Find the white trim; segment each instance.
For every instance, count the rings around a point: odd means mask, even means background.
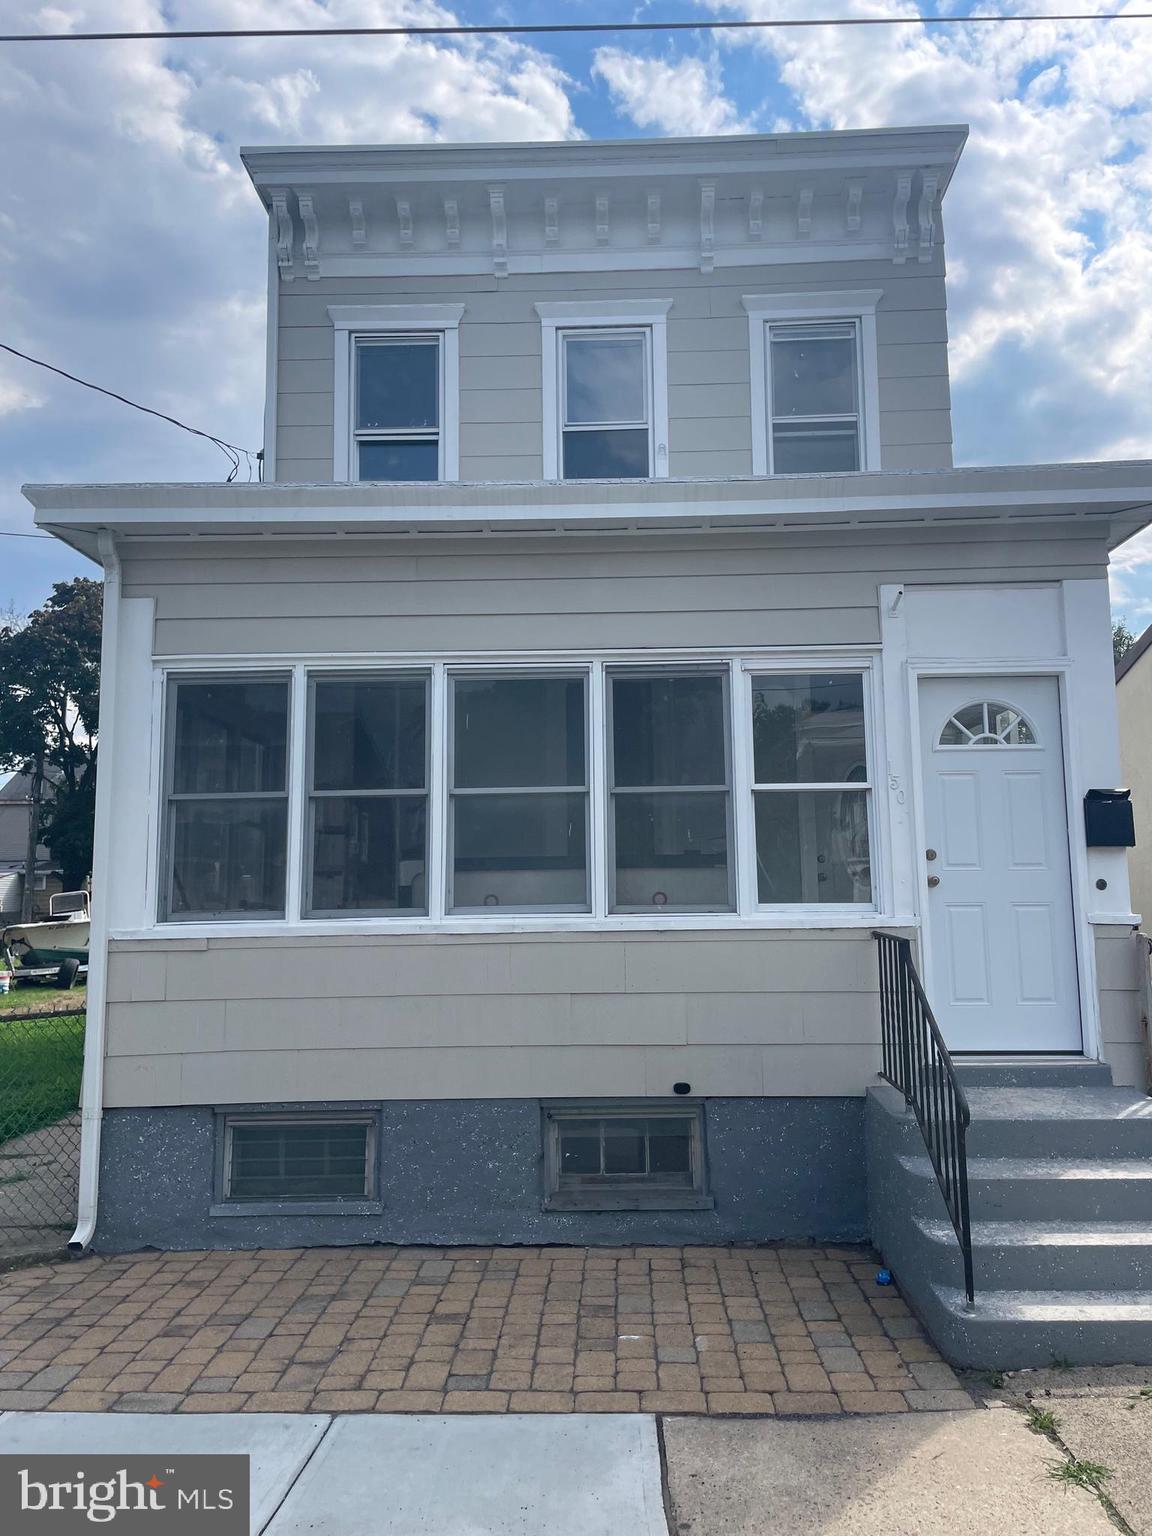
[[[886,895],[887,825],[878,812],[879,792],[878,766],[883,748],[878,692],[877,657],[856,657],[853,661],[823,658],[818,665],[776,655],[766,662],[739,662],[747,680],[741,692],[745,702],[744,772],[747,779],[744,801],[750,821],[746,835],[738,843],[747,863],[755,864],[755,793],[815,790],[823,792],[854,791],[865,795],[872,899],[870,903],[822,903],[807,909],[850,916],[868,914],[874,924],[880,921],[878,914],[889,905]],[[753,739],[751,728],[752,676],[765,676],[775,671],[789,673],[808,671],[855,673],[863,678],[864,749],[868,776],[864,783],[784,782],[774,785],[756,784]],[[754,867],[747,876],[748,910],[766,914],[779,914],[794,910],[790,904],[759,902],[758,877]]]
[[[608,792],[605,663],[601,660],[593,660],[589,670],[587,699],[589,814],[589,870],[591,913],[593,920],[604,920],[609,910],[608,825]]]
[[[101,531],[99,538],[104,577],[101,664],[103,722],[100,747],[106,772],[97,775],[93,849],[92,916],[86,1002],[86,1021],[80,1101],[81,1136],[76,1225],[68,1246],[73,1252],[85,1252],[93,1239],[98,1209],[107,1009],[107,981],[111,894],[116,873],[113,860],[114,764],[115,727],[118,698],[119,643],[122,593],[120,560],[112,533]]]
[[[933,995],[932,955],[927,932],[927,867],[919,851],[926,846],[923,804],[919,683],[922,678],[945,677],[1052,676],[1058,681],[1072,899],[1084,1055],[1101,1058],[1103,1047],[1093,925],[1133,926],[1125,851],[1086,848],[1082,804],[1086,788],[1120,780],[1106,578],[1075,578],[1060,583],[1068,655],[1053,657],[958,657],[931,659],[909,655],[902,585],[881,586],[882,667],[886,683],[888,737],[888,802],[894,841],[893,906],[914,914],[906,921],[921,928],[921,962],[925,988]],[[1097,878],[1108,879],[1107,898],[1094,887]],[[1116,902],[1114,914],[1102,906],[1105,899]]]
[[[542,324],[542,369],[543,471],[545,482],[562,480],[560,461],[560,380],[561,352],[558,334],[567,328],[646,329],[650,332],[650,365],[652,461],[650,479],[665,479],[669,473],[667,317],[674,301],[670,299],[641,299],[633,300],[596,300],[538,303],[534,306]]]
[[[311,862],[311,850],[304,845],[308,830],[307,762],[309,727],[309,702],[307,672],[301,665],[292,668],[289,702],[288,735],[289,761],[287,767],[288,819],[285,871],[286,884],[285,903],[286,918],[290,922],[299,922],[306,898],[304,887],[305,873]]]
[[[882,467],[879,411],[878,358],[875,311],[883,296],[883,289],[766,295],[743,295],[741,301],[748,315],[751,388],[753,474],[766,476],[772,473],[768,426],[767,327],[771,322],[838,319],[857,322],[859,337],[858,354],[862,471],[879,471]]]
[[[411,332],[435,332],[440,337],[440,480],[459,481],[459,327],[466,305],[452,304],[362,305],[328,305],[328,314],[334,326],[333,481],[351,482],[353,457],[352,380],[356,337]]]
[[[278,374],[280,275],[273,229],[270,221],[268,247],[268,298],[266,314],[266,390],[262,471],[261,478],[267,481],[275,480],[276,464],[279,383]]]

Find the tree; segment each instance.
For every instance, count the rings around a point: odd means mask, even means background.
[[[1135,642],[1137,637],[1130,631],[1123,619],[1113,621],[1112,631],[1114,664],[1118,664],[1127,652]]]
[[[61,869],[65,889],[79,889],[91,871],[96,779],[102,588],[97,580],[82,578],[55,584],[47,602],[24,621],[0,625],[0,770],[23,771],[43,780],[44,796],[40,814],[39,837]]]

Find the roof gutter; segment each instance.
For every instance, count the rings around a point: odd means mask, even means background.
[[[76,1256],[87,1252],[97,1224],[106,1030],[107,963],[110,903],[112,781],[111,762],[117,707],[117,682],[121,596],[121,568],[113,534],[105,528],[98,532],[98,551],[104,574],[101,668],[100,728],[93,853],[92,916],[90,937],[84,1058],[80,1098],[81,1136],[77,1223],[67,1248]]]

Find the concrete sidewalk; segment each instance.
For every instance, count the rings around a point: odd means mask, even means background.
[[[1115,1527],[1093,1494],[1057,1484],[1049,1474],[1062,1453],[1006,1405],[962,1412],[783,1419],[655,1418],[644,1414],[498,1415],[205,1415],[10,1413],[0,1417],[0,1451],[23,1453],[96,1451],[149,1453],[246,1452],[252,1457],[252,1536],[609,1536],[950,1536],[1114,1536]]]
[[[1104,1488],[1118,1513],[1138,1536],[1152,1536],[1152,1368],[1145,1366],[1111,1366],[1065,1370],[1053,1369],[1009,1373],[1003,1388],[985,1392],[987,1400],[1003,1400],[1023,1412],[1030,1404],[1055,1416],[1054,1439],[1074,1457],[1104,1466],[1111,1471]]]
[[[251,1536],[561,1536],[667,1536],[655,1418],[639,1414],[430,1416],[426,1415],[172,1415],[8,1413],[0,1417],[0,1452],[23,1454],[97,1452],[167,1455],[224,1452],[251,1456]]]

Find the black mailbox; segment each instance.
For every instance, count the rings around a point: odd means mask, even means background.
[[[1086,792],[1084,805],[1086,840],[1088,847],[1134,847],[1136,843],[1131,791],[1125,788],[1110,789],[1091,789]]]

